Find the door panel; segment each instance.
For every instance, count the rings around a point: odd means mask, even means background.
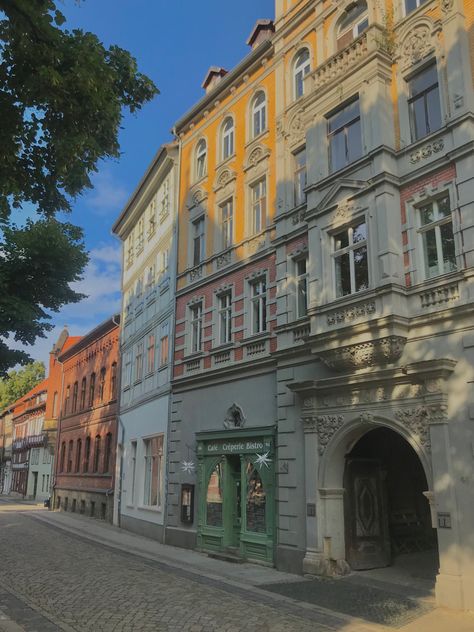
[[[387,503],[387,496],[385,488],[385,474],[378,461],[370,459],[351,459],[347,461],[344,479],[345,495],[345,511],[346,551],[347,561],[354,570],[361,570],[388,566],[391,562],[390,540],[389,535]]]

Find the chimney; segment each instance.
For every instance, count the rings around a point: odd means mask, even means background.
[[[224,68],[215,66],[211,66],[208,71],[204,80],[201,86],[205,89],[206,93],[210,92],[217,84],[228,72]]]
[[[248,39],[247,40],[247,44],[252,47],[252,49],[256,48],[259,44],[266,40],[271,38],[275,30],[273,21],[269,19],[262,19],[257,21]]]

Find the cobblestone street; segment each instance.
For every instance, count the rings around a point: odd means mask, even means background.
[[[184,571],[170,568],[72,536],[34,519],[25,512],[15,511],[14,506],[0,503],[0,610],[23,628],[8,627],[0,617],[0,629],[107,631],[149,631],[236,632],[241,630],[317,632],[330,629],[343,629],[337,625],[329,627],[316,621],[313,612],[300,607],[301,615],[297,615],[297,608],[278,602],[270,596],[265,604],[260,596],[255,600],[250,586],[248,592],[205,578],[192,577]],[[26,608],[27,603],[33,610]]]

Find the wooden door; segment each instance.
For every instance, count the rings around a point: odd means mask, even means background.
[[[345,495],[345,521],[346,551],[347,561],[354,570],[361,570],[388,566],[391,562],[390,542],[388,520],[387,497],[385,486],[385,473],[377,460],[369,459],[354,459],[347,460],[344,479]]]

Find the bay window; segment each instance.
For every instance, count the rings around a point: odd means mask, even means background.
[[[363,221],[337,233],[333,236],[334,248],[335,279],[336,283],[336,298],[364,290],[368,288],[368,268],[367,235],[366,223]]]

